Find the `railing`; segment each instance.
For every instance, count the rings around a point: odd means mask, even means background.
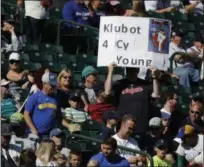
[[[151,155],[145,152],[131,149],[126,147],[121,146],[117,146],[117,148],[123,150],[134,153],[135,154],[140,154],[145,156],[148,157],[148,158],[150,162],[150,167],[154,167],[153,159],[152,159]],[[74,134],[74,133],[69,136],[69,137],[73,137],[85,140],[91,141],[97,143],[102,144],[102,141],[98,139],[86,136],[79,134]],[[68,139],[69,140],[70,139],[68,138],[66,140],[66,144]]]

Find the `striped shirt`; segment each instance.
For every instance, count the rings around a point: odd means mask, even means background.
[[[74,123],[81,123],[85,122],[88,118],[88,114],[85,112],[81,111],[71,108],[67,108],[63,111],[65,116],[67,120],[70,120]]]

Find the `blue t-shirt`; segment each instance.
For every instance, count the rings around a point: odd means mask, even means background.
[[[93,160],[97,161],[100,167],[121,167],[119,166],[124,167],[130,167],[130,165],[128,161],[124,158],[119,156],[119,155],[116,154],[115,159],[114,157],[114,161],[111,162],[107,160],[106,156],[101,152],[91,158],[91,160]]]
[[[82,24],[87,25],[91,24],[89,22],[90,13],[88,9],[85,5],[86,4],[77,3],[76,0],[72,0],[68,2],[64,5],[62,12],[63,18],[64,20],[68,20]]]
[[[49,131],[54,128],[56,124],[56,120],[57,104],[55,99],[49,96],[48,96],[41,91],[39,91],[30,96],[25,106],[25,111],[29,112],[31,116],[33,123],[37,130],[39,135],[40,136],[49,134]]]

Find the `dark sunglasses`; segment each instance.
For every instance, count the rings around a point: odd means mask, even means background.
[[[71,81],[72,77],[73,76],[63,76],[64,79],[70,79]]]
[[[193,114],[199,115],[201,113],[198,111],[189,111]]]
[[[13,63],[17,64],[21,62],[18,60],[10,60],[10,64],[15,64]]]

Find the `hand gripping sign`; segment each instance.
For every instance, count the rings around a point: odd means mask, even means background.
[[[155,66],[161,69],[167,69],[167,65],[169,49],[170,35],[170,22],[166,20],[147,18],[133,17],[111,16],[105,16],[101,17],[100,26],[99,43],[98,56],[98,66],[106,66],[113,62],[122,67],[146,67]]]

